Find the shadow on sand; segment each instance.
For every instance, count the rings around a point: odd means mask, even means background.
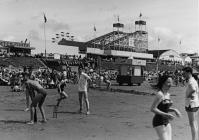
[[[0,120],[0,123],[9,124],[26,124],[27,122],[28,121],[16,120]]]
[[[121,89],[115,88],[117,89],[112,88],[108,89],[104,88],[92,88],[93,90],[104,91],[114,92],[115,94],[115,92],[126,93],[140,95],[153,95],[151,94],[146,92],[142,92],[134,90],[129,90]]]
[[[22,109],[4,109],[4,111],[25,111]]]
[[[57,113],[62,114],[79,114],[79,112],[75,111],[77,112],[71,111],[57,111]]]

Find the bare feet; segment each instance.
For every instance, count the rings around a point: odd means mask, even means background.
[[[34,121],[30,121],[26,123],[29,125],[33,125],[34,123]]]
[[[24,110],[26,112],[30,110],[31,109],[27,108]]]
[[[87,110],[86,115],[90,115],[90,111],[88,111]]]

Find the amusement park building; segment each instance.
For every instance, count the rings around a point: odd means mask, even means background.
[[[86,42],[82,42],[72,41],[62,38],[60,42],[57,44],[62,45],[78,47],[79,47],[79,52],[87,54],[88,56],[97,57],[95,56],[119,58],[117,57],[127,58],[132,57],[140,59],[153,59],[153,55],[148,53],[148,33],[146,30],[146,22],[142,20],[140,20],[135,22],[135,32],[131,33],[123,32],[123,28],[124,26],[123,24],[118,22],[113,24],[113,31],[98,37]]]
[[[0,56],[8,55],[9,56],[27,56],[31,55],[31,50],[35,49],[34,47],[30,47],[30,43],[17,42],[5,41],[0,40]]]
[[[157,59],[167,61],[178,62],[182,64],[184,64],[184,60],[183,59],[180,55],[181,54],[178,54],[175,50],[169,49],[167,50],[149,50],[148,53],[153,54],[154,59]]]

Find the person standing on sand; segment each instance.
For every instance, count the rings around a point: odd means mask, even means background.
[[[82,113],[83,101],[83,97],[86,104],[87,111],[86,114],[89,115],[90,113],[89,107],[88,92],[88,83],[91,82],[91,78],[85,73],[85,69],[81,68],[79,70],[80,77],[79,75],[78,87],[79,103],[80,106],[79,113]]]
[[[42,116],[42,121],[40,122],[47,122],[45,115],[44,109],[43,108],[43,104],[45,100],[47,93],[45,89],[40,85],[38,81],[32,80],[29,79],[29,75],[30,74],[26,73],[24,75],[24,85],[26,89],[26,93],[27,97],[26,100],[29,100],[28,95],[31,98],[32,102],[30,106],[30,122],[26,123],[29,124],[34,124],[34,117],[37,105],[38,105],[40,111]],[[28,107],[29,101],[25,102],[28,103],[27,105]],[[38,93],[36,94],[35,95],[35,90]]]
[[[151,107],[151,110],[155,115],[153,119],[153,126],[155,129],[159,138],[159,140],[172,140],[172,130],[170,122],[172,120],[176,117],[168,112],[174,112],[178,118],[179,117],[182,116],[178,110],[179,109],[171,108],[171,107],[173,103],[171,99],[170,98],[170,93],[168,92],[172,84],[172,78],[169,76],[165,75],[160,77],[157,85],[156,86],[158,89],[158,91],[155,97],[155,99]]]
[[[67,82],[68,82],[68,80],[66,76],[67,75],[63,75],[62,79],[58,84],[57,86],[59,95],[60,95],[60,98],[57,99],[57,102],[56,107],[58,107],[62,100],[66,99],[67,97],[68,99],[68,95],[69,94],[65,93],[64,88],[65,87]]]
[[[189,122],[191,128],[192,140],[198,140],[198,124],[197,120],[198,118],[199,100],[198,93],[199,95],[199,90],[197,81],[196,81],[192,75],[193,73],[193,69],[190,67],[186,67],[181,71],[183,71],[183,75],[187,82],[186,86],[185,97],[185,109],[186,111],[188,116]]]

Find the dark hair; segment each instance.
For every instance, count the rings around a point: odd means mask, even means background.
[[[196,74],[191,75],[193,76],[196,81],[199,80],[198,77],[198,75]]]
[[[23,72],[22,74],[24,78],[26,76],[30,77],[31,74],[27,72]]]
[[[169,78],[173,78],[169,75],[162,75],[164,76],[160,76],[158,79],[158,82],[156,86],[156,87],[158,90],[162,90],[162,88],[164,84],[167,80]]]
[[[192,73],[191,74],[193,73],[193,69],[190,67],[185,67],[181,70],[188,73]]]

